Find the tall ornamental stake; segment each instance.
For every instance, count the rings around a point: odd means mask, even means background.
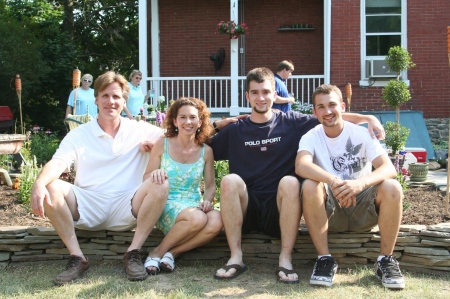
[[[20,120],[21,126],[21,134],[24,134],[23,122],[22,115],[21,97],[22,86],[21,81],[19,74],[16,74],[15,80],[15,84],[16,92],[18,97],[19,103]]]
[[[348,111],[349,113],[351,109],[350,108],[351,104],[352,90],[351,85],[352,84],[348,83],[346,85],[346,94],[348,105]]]
[[[73,115],[76,115],[76,103],[77,89],[79,88],[81,80],[81,71],[77,68],[73,71],[72,80],[73,89],[75,89],[74,94],[74,102]]]
[[[450,186],[449,188],[450,182],[450,168],[448,164],[448,157],[447,160],[447,180],[446,199],[445,210],[445,214],[449,214],[449,192]],[[448,25],[447,28],[447,35],[448,49],[448,53],[449,67],[450,65],[450,25]],[[450,118],[449,120],[449,143],[450,141]]]

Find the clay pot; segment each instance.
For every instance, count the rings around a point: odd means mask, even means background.
[[[410,163],[409,166],[409,170],[411,175],[410,177],[410,181],[417,182],[421,182],[426,181],[428,172],[428,163]]]

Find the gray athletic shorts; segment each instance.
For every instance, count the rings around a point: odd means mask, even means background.
[[[76,228],[84,230],[98,231],[99,230],[126,231],[136,227],[137,221],[132,212],[132,207],[131,202],[138,188],[138,187],[125,193],[113,194],[109,194],[99,193],[82,189],[76,186],[71,186],[75,194],[80,216],[79,220],[74,222]]]
[[[370,231],[378,222],[378,214],[375,202],[377,194],[377,186],[373,186],[365,189],[356,196],[356,206],[350,206],[349,208],[341,207],[334,196],[330,187],[326,183],[325,186],[327,194],[326,209],[327,215],[329,220],[328,225],[328,232],[363,232]]]

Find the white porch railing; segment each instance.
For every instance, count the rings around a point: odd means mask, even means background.
[[[159,96],[164,96],[167,104],[172,99],[177,99],[181,97],[194,97],[203,100],[212,113],[229,113],[231,104],[231,77],[227,76],[222,76],[218,77],[151,77],[143,78],[143,84],[146,84],[147,90],[154,90],[154,95],[151,99],[151,102],[155,107]],[[324,75],[307,75],[305,76],[291,76],[288,80],[287,85],[289,92],[293,93],[301,104],[309,104],[311,100],[311,95],[316,87],[324,83]],[[239,113],[249,113],[251,109],[245,97],[246,81],[245,75],[238,77],[238,91],[239,89],[238,101]]]

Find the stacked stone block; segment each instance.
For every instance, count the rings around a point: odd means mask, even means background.
[[[450,273],[450,222],[436,225],[402,225],[398,237],[394,252],[402,267],[408,269],[429,272],[439,272]],[[4,267],[10,264],[25,263],[41,263],[49,261],[65,263],[69,255],[68,251],[53,228],[37,227],[0,227],[0,267]],[[379,255],[380,239],[379,230],[376,228],[366,233],[330,233],[328,237],[330,250],[341,268],[353,267],[357,265],[372,265]],[[82,250],[92,262],[98,262],[106,260],[121,260],[131,242],[134,232],[94,231],[84,231],[78,230],[76,233]],[[280,251],[280,240],[259,233],[243,234],[242,245],[246,263],[256,262],[277,265]],[[210,260],[225,259],[229,257],[229,250],[225,234],[223,232],[209,243],[201,247],[183,254],[180,258],[184,260]],[[317,254],[306,227],[302,226],[299,231],[293,254],[293,262],[295,267],[311,263],[316,258]],[[159,230],[154,229],[146,241],[142,249],[144,255],[161,242],[163,235]]]

